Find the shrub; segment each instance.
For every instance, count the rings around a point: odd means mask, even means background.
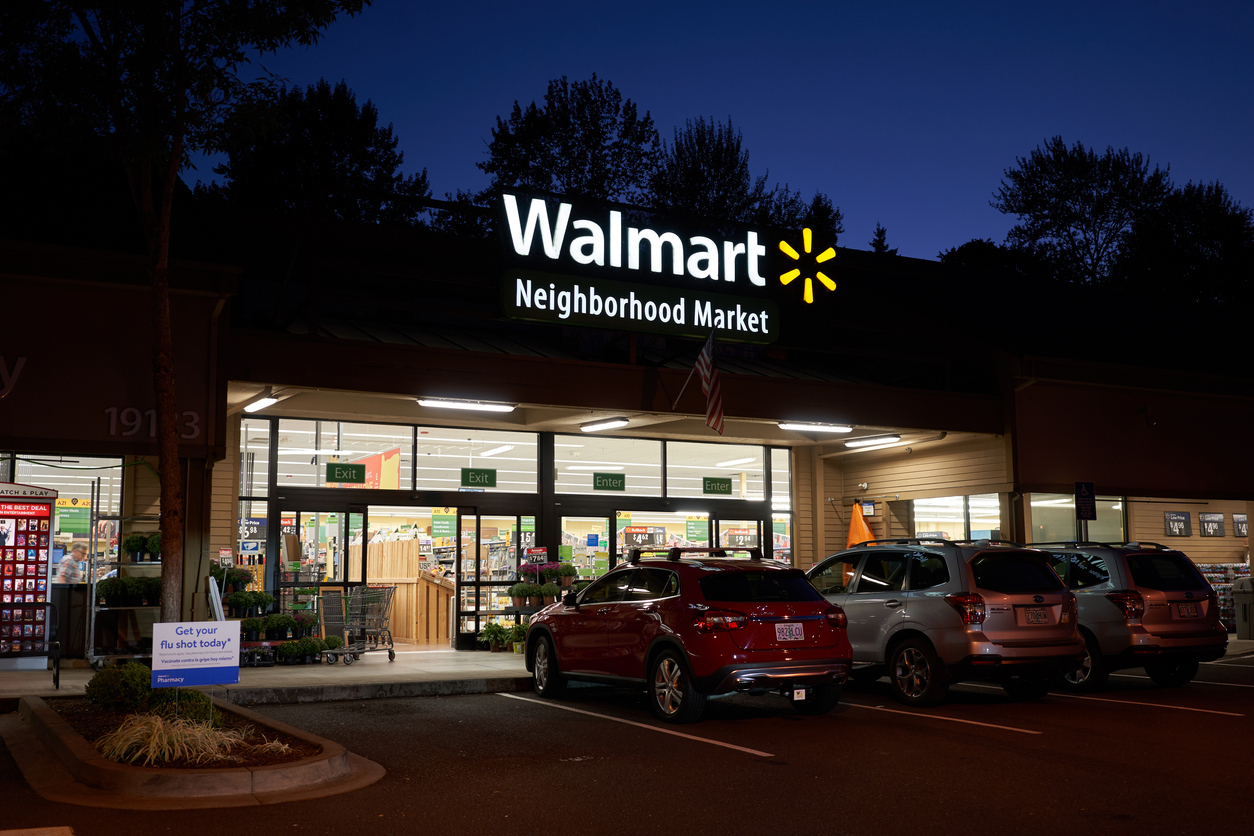
[[[340,637],[332,635],[327,637],[324,641],[328,649],[334,650],[343,646],[344,642]]]
[[[509,630],[501,624],[497,622],[489,622],[481,628],[478,636],[477,641],[481,643],[488,643],[492,642],[501,643],[505,642],[509,640]]]
[[[570,563],[562,563],[559,568],[558,576],[563,578],[568,577],[575,577],[578,573],[577,567]]]
[[[124,606],[140,606],[144,603],[146,590],[145,579],[137,577],[126,577],[122,578]]]
[[[149,536],[146,541],[146,548],[149,554],[156,556],[161,555],[161,533],[158,531]]]
[[[513,625],[510,629],[509,641],[514,642],[520,642],[525,641],[528,628],[526,624],[519,623]]]
[[[85,689],[85,698],[90,702],[104,708],[134,712],[140,711],[146,704],[151,691],[151,669],[138,663],[106,667],[93,675]]]
[[[530,585],[525,583],[516,583],[507,590],[507,596],[512,597],[527,597],[530,593],[526,591]]]
[[[149,605],[159,605],[162,593],[162,582],[159,576],[140,578],[140,587],[143,597]]]
[[[167,719],[174,719],[176,716],[191,722],[212,723],[214,715],[211,699],[204,693],[195,689],[179,688],[152,689],[146,704],[146,713],[156,714]]]
[[[275,600],[274,596],[265,592],[254,593],[259,597],[255,603],[255,604],[259,604],[263,610],[268,610]]]
[[[101,579],[97,584],[97,595],[105,601],[106,606],[124,606],[123,600],[125,595],[125,588],[121,579],[116,577]]]
[[[560,577],[560,564],[556,562],[550,562],[542,565],[542,569],[543,575],[546,580],[552,580]]]
[[[540,587],[540,594],[546,597],[550,597],[557,598],[561,593],[561,589],[557,584],[547,583]]]
[[[302,655],[300,641],[286,641],[278,646],[277,651],[278,655],[284,658],[295,658]]]
[[[123,538],[121,546],[122,551],[128,553],[143,552],[147,544],[147,539],[144,535],[137,533],[133,533]]]
[[[259,618],[249,618],[241,620],[241,632],[245,633],[254,632],[260,632],[263,628],[263,620]]]

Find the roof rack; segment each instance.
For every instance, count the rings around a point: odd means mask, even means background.
[[[890,539],[877,539],[865,541],[858,543],[854,547],[870,546],[875,545],[916,545],[931,544],[954,545],[953,541],[937,538],[894,538]]]
[[[1042,546],[1059,546],[1071,548],[1074,547],[1091,547],[1118,548],[1119,544],[1113,544],[1105,542],[1091,541],[1066,540],[1062,541],[1047,541],[1036,543],[1027,544],[1029,547],[1034,548]]]
[[[728,557],[727,551],[749,553],[749,560],[760,561],[764,559],[760,547],[721,547],[717,548],[701,547],[658,547],[656,548],[634,548],[629,552],[628,562],[633,564],[638,563],[642,556],[648,554],[665,554],[670,561],[677,561],[689,554],[695,553],[708,555],[712,557],[723,558]]]
[[[1002,546],[1016,548],[1025,548],[1022,544],[1007,540],[995,540],[984,538],[980,539],[964,539],[953,541],[956,544],[962,545],[967,544],[981,547],[996,546]]]
[[[1121,544],[1121,547],[1130,549],[1147,550],[1172,551],[1177,551],[1172,547],[1166,546],[1155,542],[1139,541],[1129,541]]]

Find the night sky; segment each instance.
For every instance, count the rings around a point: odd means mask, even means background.
[[[1220,180],[1242,205],[1254,205],[1254,2],[718,3],[419,2],[378,0],[362,16],[334,23],[318,46],[265,56],[260,64],[296,84],[345,80],[360,100],[371,99],[400,139],[407,174],[427,167],[434,196],[488,185],[479,169],[496,115],[507,116],[514,101],[542,100],[549,79],[583,80],[597,73],[651,114],[664,139],[688,117],[733,118],[750,153],[750,170],[811,196],[816,189],[827,193],[845,214],[844,246],[866,249],[878,221],[902,255],[926,258],[976,237],[1001,241],[1013,221],[987,205],[1006,168],[1054,134],[1098,149],[1126,147],[1170,168],[1175,182]],[[202,162],[186,179],[210,179],[209,167]]]

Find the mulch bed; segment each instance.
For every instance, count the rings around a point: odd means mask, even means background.
[[[231,759],[194,763],[182,760],[151,763],[154,768],[208,768],[264,766],[288,763],[319,754],[323,750],[320,746],[269,728],[261,727],[229,711],[222,712],[215,709],[215,717],[221,717],[221,727],[233,730],[250,727],[254,730],[248,742],[260,744],[262,736],[267,740],[279,740],[292,748],[288,754],[265,753],[245,750],[235,753]],[[46,698],[46,704],[88,741],[93,743],[102,736],[117,729],[129,715],[125,712],[99,707],[80,697]]]

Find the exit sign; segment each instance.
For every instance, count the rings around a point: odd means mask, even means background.
[[[362,484],[366,482],[366,464],[330,463],[326,465],[326,483]]]
[[[733,496],[733,491],[732,486],[733,482],[732,478],[704,477],[702,481],[702,493],[708,495],[716,495]]]
[[[599,491],[625,491],[625,474],[619,473],[593,473],[593,489]]]
[[[461,468],[461,487],[495,488],[497,484],[497,469]]]

